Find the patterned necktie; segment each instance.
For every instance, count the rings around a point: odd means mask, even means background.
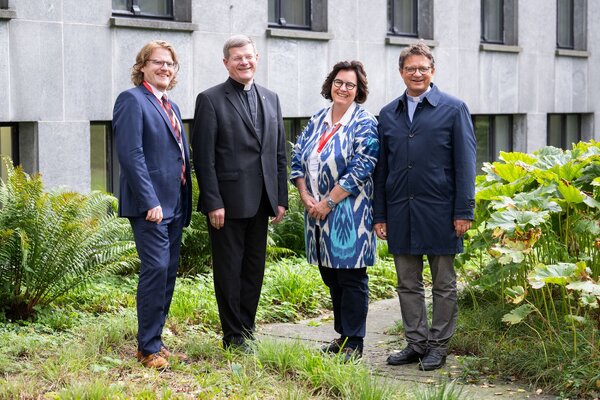
[[[176,138],[182,153],[182,160],[181,179],[182,185],[186,185],[186,180],[185,173],[186,169],[185,164],[185,156],[181,137],[181,133],[180,128],[173,110],[169,101],[168,100],[166,95],[162,95],[162,103],[171,124],[175,133]]]

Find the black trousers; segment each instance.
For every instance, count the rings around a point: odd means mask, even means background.
[[[223,334],[224,345],[241,343],[246,338],[251,338],[255,327],[255,318],[261,291],[265,267],[268,220],[272,213],[265,193],[256,215],[250,218],[228,219],[226,211],[224,225],[220,230],[214,229],[208,222],[213,258],[213,273],[215,292]]]
[[[329,289],[333,307],[334,319],[334,328],[336,332],[340,334],[343,339],[348,338],[346,345],[347,347],[358,348],[362,349],[363,341],[366,331],[366,322],[368,307],[369,294],[367,268],[345,269],[337,269],[319,266],[319,268],[323,281]]]

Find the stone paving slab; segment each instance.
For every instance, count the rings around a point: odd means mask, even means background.
[[[405,344],[399,344],[397,335],[388,335],[384,332],[394,326],[396,320],[400,320],[400,310],[397,298],[370,303],[367,321],[367,330],[363,353],[363,363],[384,379],[391,379],[402,388],[413,393],[416,388],[425,388],[441,381],[456,378],[460,373],[461,367],[456,356],[449,354],[446,366],[441,370],[427,372],[418,370],[416,364],[400,366],[391,366],[386,364],[386,358],[391,352],[402,349]],[[333,319],[331,313],[317,318],[306,320],[296,323],[279,323],[260,326],[258,330],[258,338],[262,337],[277,340],[296,340],[313,345],[317,349],[337,336],[333,328]],[[513,382],[487,382],[484,376],[477,384],[468,384],[462,385],[463,393],[468,398],[480,400],[497,399],[529,399],[548,400],[558,398],[543,393],[537,394],[534,389],[529,388],[525,385]]]

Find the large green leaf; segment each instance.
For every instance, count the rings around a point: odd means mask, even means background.
[[[525,299],[526,293],[526,292],[523,286],[512,286],[514,287],[507,288],[506,291],[506,296],[508,300],[509,301],[514,304],[519,304]]]
[[[583,202],[584,198],[584,194],[577,188],[568,182],[566,181],[560,181],[558,184],[558,189],[564,200],[569,203],[573,203],[578,204]]]
[[[507,152],[501,151],[499,154],[499,159],[505,161],[503,162],[510,163],[521,162],[528,165],[533,165],[537,159],[531,155],[525,153],[517,152]]]
[[[564,286],[576,279],[581,272],[581,266],[574,263],[568,263],[560,262],[560,263],[548,265],[538,264],[529,275],[528,278],[530,284],[533,288],[538,289],[542,287],[546,284],[554,284]]]
[[[530,304],[524,304],[519,306],[503,316],[502,321],[510,325],[514,325],[519,323],[523,321],[527,316],[537,310],[534,306]]]
[[[488,223],[488,227],[492,229],[499,228],[506,231],[512,232],[517,226],[522,230],[527,230],[531,227],[535,227],[544,223],[549,214],[547,210],[535,212],[533,211],[524,211],[509,209],[510,210],[497,211],[492,214]]]
[[[586,293],[591,295],[600,297],[600,285],[591,281],[578,281],[572,282],[567,285],[567,289],[573,290],[579,292]]]

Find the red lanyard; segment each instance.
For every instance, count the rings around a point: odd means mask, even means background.
[[[338,123],[337,124],[336,123],[328,134],[322,134],[321,138],[320,138],[318,146],[317,151],[319,154],[321,152],[323,148],[329,140],[337,131],[340,127],[341,125],[342,124]]]

